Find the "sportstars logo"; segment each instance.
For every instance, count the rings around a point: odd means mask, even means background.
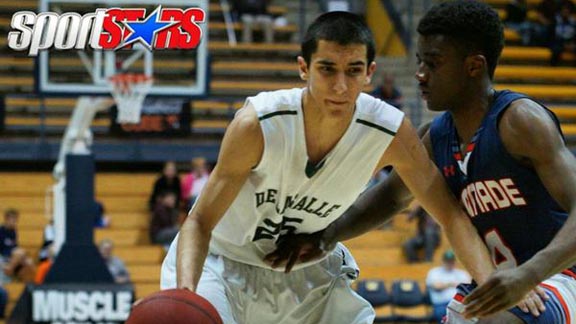
[[[93,49],[115,50],[132,46],[135,42],[139,42],[149,49],[192,49],[197,47],[202,37],[202,29],[199,24],[205,23],[205,11],[200,8],[163,8],[159,6],[147,16],[145,8],[120,8],[96,9],[94,13],[88,13],[83,15],[73,12],[60,14],[53,12],[46,12],[38,14],[28,11],[19,11],[14,14],[11,21],[11,30],[8,35],[8,46],[12,49],[18,51],[28,50],[28,56],[37,56],[39,51],[53,48],[59,50],[84,49],[88,46]]]

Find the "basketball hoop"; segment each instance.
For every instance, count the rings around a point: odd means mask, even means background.
[[[137,124],[140,122],[140,118],[143,102],[153,83],[153,78],[144,74],[122,73],[108,77],[111,84],[111,93],[117,105],[118,114],[117,115],[116,121],[121,124],[126,123]]]

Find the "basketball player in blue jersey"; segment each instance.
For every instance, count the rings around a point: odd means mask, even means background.
[[[510,307],[525,293],[537,285],[545,290],[550,298],[546,303],[546,310],[537,320],[515,309],[496,315],[505,323],[570,323],[576,319],[576,217],[576,160],[565,144],[558,121],[552,112],[524,95],[508,91],[496,91],[491,87],[494,71],[502,49],[503,34],[498,15],[485,4],[471,1],[457,1],[436,6],[420,21],[418,51],[420,67],[416,75],[422,94],[431,110],[448,110],[434,120],[424,141],[432,149],[433,157],[453,192],[461,201],[492,254],[493,261],[499,270],[491,278],[468,296],[464,301],[466,317],[482,317]]]
[[[478,318],[485,323],[570,323],[576,321],[576,240],[574,236],[576,229],[576,160],[565,144],[558,121],[552,112],[524,95],[508,91],[494,91],[492,84],[493,76],[503,45],[503,30],[497,14],[487,5],[478,1],[461,0],[442,3],[432,8],[421,20],[418,27],[419,37],[417,54],[419,66],[416,76],[423,97],[432,111],[447,111],[435,119],[428,129],[422,130],[424,143],[455,196],[459,199],[490,251],[498,271],[478,287],[461,285],[460,293],[449,306],[447,323],[469,323]],[[398,177],[393,174],[390,179],[364,195],[343,216],[324,231],[306,236],[283,238],[277,251],[267,257],[275,265],[292,265],[300,258],[307,260],[321,253],[319,248],[361,234],[404,206],[406,191],[399,189]],[[527,295],[521,309],[512,307]],[[530,292],[534,287],[540,295]]]
[[[524,95],[508,91],[495,91],[492,86],[493,75],[503,46],[503,31],[498,15],[486,4],[474,1],[453,1],[436,6],[423,17],[418,26],[419,38],[417,55],[420,63],[416,76],[423,96],[431,110],[446,112],[435,119],[423,140],[431,149],[433,158],[452,191],[460,200],[489,249],[498,271],[465,299],[465,317],[483,317],[511,307],[526,293],[537,285],[546,291],[549,297],[545,304],[546,309],[540,317],[535,318],[514,308],[496,315],[490,319],[504,323],[570,323],[576,319],[576,240],[574,236],[576,223],[576,160],[565,144],[558,121],[552,112]],[[462,308],[456,299],[449,307],[455,323]],[[469,287],[463,287],[461,296],[465,296]]]
[[[382,101],[361,92],[374,73],[374,41],[368,28],[358,16],[344,12],[329,12],[316,19],[306,33],[298,63],[301,78],[306,81],[306,87],[265,92],[249,98],[228,127],[215,168],[170,248],[162,266],[161,288],[185,288],[196,292],[210,301],[216,308],[226,324],[243,323],[306,324],[365,324],[373,322],[375,313],[369,303],[351,290],[350,282],[357,274],[355,262],[343,245],[334,245],[323,259],[299,264],[291,273],[275,270],[263,258],[276,248],[276,240],[284,233],[314,233],[325,228],[342,214],[361,193],[374,173],[386,165],[392,165],[424,208],[442,224],[459,257],[474,277],[483,283],[493,270],[488,251],[431,160],[413,128],[402,112]]]

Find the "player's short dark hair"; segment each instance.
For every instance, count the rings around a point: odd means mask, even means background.
[[[375,45],[373,36],[370,30],[361,17],[350,12],[336,11],[321,14],[308,28],[301,45],[302,55],[307,65],[309,66],[312,54],[316,52],[319,40],[331,41],[340,44],[338,45],[362,44],[366,45],[367,53],[367,65],[374,61],[375,53]]]
[[[503,28],[497,12],[493,10],[490,6],[482,2],[474,0],[455,0],[441,3],[431,8],[420,21],[417,28],[418,33],[423,36],[440,35],[446,36],[467,55],[477,52],[483,55],[487,60],[489,76],[492,79],[501,53],[504,46],[504,41]]]

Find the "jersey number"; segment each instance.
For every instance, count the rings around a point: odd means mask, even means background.
[[[264,239],[274,239],[277,235],[281,235],[290,234],[294,233],[296,229],[296,225],[302,223],[303,219],[297,218],[283,217],[281,222],[275,223],[269,219],[263,220],[264,226],[257,226],[253,241]]]
[[[497,230],[494,229],[485,234],[485,241],[490,251],[492,258],[493,262],[498,269],[508,269],[515,268],[517,264],[516,260],[510,248],[505,244]]]

